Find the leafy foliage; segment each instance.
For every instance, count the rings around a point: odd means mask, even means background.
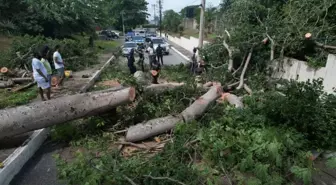
[[[64,58],[66,69],[75,71],[80,70],[88,66],[96,63],[97,59],[96,51],[88,46],[87,42],[80,40],[68,39],[60,40],[56,39],[52,39],[41,36],[35,37],[26,35],[22,37],[16,37],[13,41],[10,48],[7,50],[2,52],[2,55],[0,55],[0,66],[5,66],[11,68],[24,68],[25,64],[28,68],[32,68],[30,63],[32,56],[32,52],[39,52],[43,46],[48,45],[51,49],[58,45],[62,46],[61,51],[63,59]],[[52,57],[53,49],[50,53],[49,60],[52,65]],[[17,52],[19,52],[21,56],[26,56],[22,59],[17,56]]]

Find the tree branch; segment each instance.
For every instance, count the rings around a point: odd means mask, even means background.
[[[154,180],[168,180],[176,183],[182,185],[186,185],[186,184],[174,179],[167,177],[155,177],[148,175],[144,175],[144,177],[148,177]]]
[[[224,38],[223,43],[224,47],[227,49],[229,57],[229,61],[228,70],[229,72],[232,71],[233,67],[232,51],[229,47],[229,46],[226,42]]]
[[[244,66],[242,73],[240,77],[240,82],[238,87],[237,88],[238,90],[242,88],[243,88],[244,84],[244,77],[248,66],[252,56],[253,48],[254,47],[252,47],[249,53]]]
[[[135,182],[125,175],[122,176],[132,185],[137,185]]]

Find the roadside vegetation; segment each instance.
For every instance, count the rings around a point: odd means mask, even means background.
[[[92,185],[126,184],[185,185],[283,185],[312,184],[316,173],[323,169],[336,168],[336,157],[323,158],[323,153],[336,150],[336,95],[323,92],[323,79],[318,79],[302,82],[273,79],[269,65],[277,60],[280,64],[284,57],[292,57],[306,61],[314,67],[322,67],[327,55],[335,52],[331,46],[336,44],[334,39],[335,29],[333,22],[336,9],[335,1],[301,0],[278,1],[236,0],[227,0],[222,2],[218,15],[218,27],[215,31],[219,37],[200,51],[207,65],[207,71],[201,75],[201,83],[212,82],[220,82],[227,93],[235,94],[241,98],[244,108],[237,108],[224,101],[219,101],[211,105],[206,112],[198,120],[188,123],[180,123],[173,130],[138,143],[124,142],[125,133],[129,127],[152,119],[170,115],[175,116],[191,104],[205,92],[197,87],[194,76],[185,65],[165,66],[160,75],[161,82],[184,82],[184,86],[159,94],[146,94],[133,76],[129,75],[124,58],[112,64],[102,75],[100,80],[92,90],[99,90],[114,87],[118,85],[136,87],[137,93],[136,101],[129,105],[119,107],[103,115],[91,117],[52,127],[51,139],[56,142],[63,142],[69,145],[70,155],[65,155],[61,152],[54,156],[57,163],[59,178],[71,185],[85,184]],[[0,56],[1,65],[10,66],[18,50],[24,54],[36,43],[37,48],[45,43],[52,45],[59,43],[66,46],[65,58],[78,56],[81,60],[70,62],[74,70],[93,64],[96,56],[96,49],[90,48],[88,41],[91,32],[87,31],[88,38],[76,40],[56,35],[54,39],[43,36],[25,36],[13,40],[14,46]],[[112,6],[118,15],[113,17],[116,24],[121,21],[119,14],[122,9],[130,11],[128,6],[141,7],[147,3],[140,1],[135,6],[128,1],[113,1],[113,4],[101,4],[99,11]],[[166,28],[177,28],[171,32],[184,33],[181,24],[181,15],[170,11],[172,17],[163,21]],[[23,103],[32,97],[28,89],[21,97],[0,105],[5,106]],[[94,45],[102,50],[113,48],[115,44],[97,41]],[[24,66],[28,60],[15,60],[15,66]],[[144,15],[145,8],[141,8],[134,16]],[[305,38],[305,33],[312,33],[312,38]],[[77,12],[85,18],[85,14],[79,8]],[[104,0],[96,3],[110,3]],[[79,32],[75,31],[71,35],[75,35]],[[91,19],[96,24],[101,23]],[[168,17],[168,11],[164,14]]]
[[[203,93],[196,90],[193,77],[184,66],[168,67],[162,70],[162,78],[187,84],[184,88],[149,97],[141,94],[134,109],[142,108],[135,114],[127,108],[117,109],[118,121],[98,136],[83,137],[79,142],[70,143],[72,147],[78,147],[82,149],[74,153],[75,158],[69,160],[57,155],[60,177],[67,180],[72,184],[87,182],[91,184],[220,184],[276,185],[289,184],[312,184],[314,177],[323,164],[322,170],[336,167],[336,158],[332,157],[325,159],[321,157],[326,151],[335,151],[336,116],[335,118],[336,96],[323,91],[322,78],[304,82],[278,80],[271,77],[272,71],[269,67],[270,62],[281,61],[285,57],[292,57],[306,61],[316,68],[323,66],[327,55],[335,51],[329,47],[322,47],[318,44],[322,38],[329,38],[324,41],[325,45],[334,45],[333,35],[332,13],[335,9],[335,2],[305,1],[296,0],[283,2],[240,1],[224,1],[220,10],[223,15],[219,20],[218,38],[201,51],[208,65],[208,70],[202,77],[203,83],[210,81],[220,82],[226,86],[235,83],[230,92],[238,96],[242,96],[243,109],[238,109],[226,103],[215,103],[199,120],[185,124],[180,124],[171,132],[147,140],[142,144],[129,144],[120,149],[120,139],[125,135],[122,131],[131,125],[166,115],[174,115]],[[123,78],[121,74],[104,80]],[[312,34],[313,38],[304,38],[307,32]],[[301,9],[309,10],[305,14]],[[126,78],[131,79],[127,73]]]

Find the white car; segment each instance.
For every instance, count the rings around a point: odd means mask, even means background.
[[[132,49],[136,50],[138,46],[137,43],[133,42],[126,42],[122,47],[122,52],[123,56],[128,56],[131,50]]]
[[[153,42],[153,47],[155,51],[158,46],[160,43],[160,45],[163,49],[164,53],[167,55],[169,55],[170,49],[170,47],[168,43],[163,39],[159,37],[152,37],[151,40],[152,44]]]

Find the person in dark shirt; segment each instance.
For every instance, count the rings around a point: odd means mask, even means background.
[[[152,83],[154,84],[158,84],[158,80],[159,74],[161,67],[160,61],[159,63],[157,59],[156,61],[156,58],[154,58],[152,64],[151,69],[152,79]]]
[[[134,55],[134,49],[131,49],[130,53],[128,57],[128,66],[131,74],[134,74],[136,72],[136,68],[134,64],[135,60]]]
[[[159,64],[161,59],[161,63],[163,66],[163,49],[160,44],[159,44],[157,48],[156,49],[156,53]]]
[[[144,49],[145,49],[143,44],[142,44],[140,45],[139,45],[136,51],[139,55],[139,58],[138,65],[140,65],[143,72],[144,72],[144,58],[145,60],[144,55]]]

